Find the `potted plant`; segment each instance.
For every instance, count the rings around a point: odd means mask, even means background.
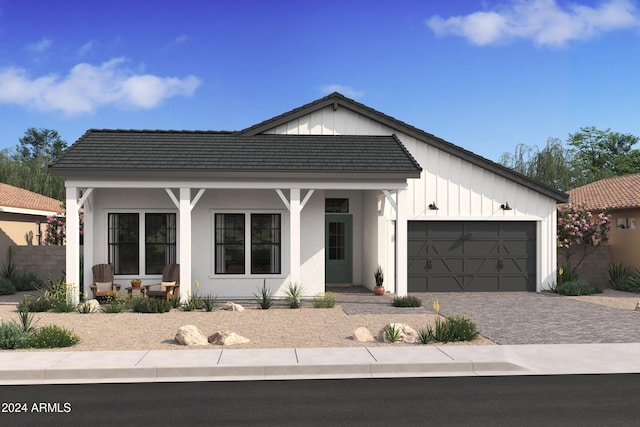
[[[384,278],[384,274],[381,266],[379,264],[374,274],[376,285],[374,288],[374,294],[377,295],[384,295],[385,291],[383,284]]]
[[[131,283],[132,288],[137,289],[139,289],[141,286],[141,279],[135,278],[136,279],[132,279],[130,283]]]

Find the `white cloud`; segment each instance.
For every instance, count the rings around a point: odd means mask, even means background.
[[[52,46],[53,42],[52,40],[47,38],[43,38],[43,39],[37,42],[29,44],[26,46],[27,50],[38,53],[44,52],[46,51]]]
[[[7,68],[0,71],[0,103],[20,105],[47,112],[52,111],[62,112],[66,115],[74,115],[94,112],[99,106],[114,105],[119,107],[137,109],[151,109],[157,107],[166,99],[176,96],[191,96],[201,83],[200,79],[190,75],[183,79],[172,77],[160,77],[148,74],[133,74],[123,67],[124,58],[116,58],[97,66],[86,63],[77,64],[63,79],[54,74],[31,79],[23,68]]]
[[[77,52],[77,53],[80,57],[84,56],[92,50],[94,45],[94,41],[92,40],[88,42],[87,42],[80,47]]]
[[[503,42],[516,38],[529,39],[538,45],[561,46],[572,40],[586,40],[604,32],[631,28],[640,26],[640,16],[634,3],[630,0],[608,0],[595,7],[573,4],[569,4],[564,8],[558,5],[555,0],[511,0],[511,2],[492,11],[482,11],[463,16],[455,16],[446,19],[436,15],[427,20],[427,26],[432,29],[437,36],[455,35],[465,38],[472,43],[480,46]]]
[[[325,94],[329,94],[334,92],[338,92],[347,97],[351,98],[355,98],[355,99],[363,97],[365,93],[363,91],[359,91],[347,86],[336,84],[331,84],[320,87],[320,91]]]

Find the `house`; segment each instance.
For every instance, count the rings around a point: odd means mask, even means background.
[[[58,200],[20,188],[0,182],[0,255],[4,256],[9,246],[37,245],[43,241],[46,231],[47,217],[54,215],[62,210],[62,203]]]
[[[137,276],[145,283],[157,282],[164,263],[180,262],[181,297],[194,292],[195,280],[199,283],[198,293],[227,298],[252,296],[263,283],[281,296],[289,283],[301,283],[307,295],[314,295],[331,286],[357,284],[373,289],[376,266],[384,268],[386,290],[400,295],[418,291],[539,291],[548,287],[556,276],[556,202],[566,202],[568,196],[349,98],[335,93],[237,132],[90,130],[53,163],[50,173],[66,177],[67,212],[84,207],[84,265],[112,262],[116,269],[116,282],[125,283]],[[77,219],[67,215],[67,280],[77,284],[78,258]],[[91,282],[90,269],[84,269],[85,283]]]
[[[638,190],[640,186],[640,173],[602,179],[569,191],[569,202],[575,204],[584,204],[587,208],[600,211],[607,207],[611,216],[611,230],[609,235],[610,263],[619,263],[632,268],[640,268],[640,229],[636,228],[636,218],[640,218],[640,194]]]

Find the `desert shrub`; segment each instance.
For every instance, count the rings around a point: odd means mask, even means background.
[[[313,301],[313,306],[316,308],[333,308],[336,303],[336,295],[331,292],[324,292],[326,293],[321,293],[314,296]]]
[[[77,307],[77,311],[82,314],[86,314],[93,313],[97,309],[88,302],[83,302],[85,303],[80,303]]]
[[[16,293],[16,288],[12,280],[12,279],[5,277],[0,277],[0,295],[11,295]]]
[[[117,291],[112,291],[106,298],[106,300],[101,306],[102,311],[110,314],[123,312],[127,308],[128,298],[123,296],[120,296]]]
[[[51,309],[52,305],[50,300],[44,297],[40,297],[33,299],[28,299],[24,298],[17,306],[19,311],[25,308],[32,312],[45,312]]]
[[[52,308],[54,312],[61,313],[66,313],[71,312],[76,310],[76,305],[65,298],[63,299],[57,299],[53,301],[52,302]]]
[[[0,323],[0,349],[13,349],[21,347],[26,338],[28,334],[15,322],[10,322],[6,323],[2,322],[4,323]]]
[[[272,291],[271,289],[266,287],[266,280],[263,284],[262,288],[259,288],[258,293],[254,293],[254,296],[258,304],[261,309],[268,309],[272,306],[274,301]]]
[[[468,316],[456,315],[449,318],[445,318],[444,320],[437,319],[436,322],[435,328],[431,329],[431,338],[436,341],[443,342],[470,341],[474,339],[479,335],[479,331],[476,325]]]
[[[558,266],[557,273],[557,284],[559,285],[568,282],[575,281],[579,279],[579,274],[577,268],[573,266],[568,260],[563,265]]]
[[[290,283],[285,293],[284,300],[288,304],[290,308],[299,308],[302,303],[302,296],[305,289],[298,283]]]
[[[396,296],[393,300],[393,306],[398,307],[422,307],[422,301],[418,298],[414,296],[401,296],[403,297]]]
[[[23,331],[28,334],[35,330],[34,325],[33,327],[34,321],[34,316],[32,312],[30,312],[27,302],[26,296],[23,296],[21,303],[22,304],[18,304],[18,310],[20,325]]]
[[[16,291],[30,291],[35,290],[41,288],[43,284],[42,280],[39,279],[35,273],[31,272],[27,272],[23,273],[17,273],[13,276],[12,280],[16,288]]]
[[[571,281],[566,282],[557,284],[555,290],[558,294],[566,296],[574,296],[589,295],[597,293],[602,293],[602,289],[590,285],[583,280],[579,280]]]
[[[69,347],[78,343],[80,340],[79,336],[72,331],[60,326],[54,325],[40,327],[26,337],[23,343],[23,346],[29,348],[48,348]]]
[[[178,296],[174,295],[170,297],[169,301],[173,309],[174,308],[179,308],[181,304],[180,298]]]
[[[422,344],[427,344],[432,341],[433,332],[433,328],[431,326],[427,326],[422,328],[421,328],[417,331],[417,335],[418,341]]]
[[[609,277],[607,283],[607,287],[617,290],[631,292],[640,292],[640,271],[634,271],[620,263],[619,263],[608,266],[608,273]]]
[[[217,297],[214,295],[206,295],[201,298],[201,300],[205,310],[208,312],[210,312],[218,308],[219,304]]]
[[[163,313],[171,311],[172,306],[171,302],[165,299],[157,298],[135,298],[132,303],[132,308],[134,312],[145,313]]]
[[[391,342],[395,342],[399,341],[402,337],[402,330],[398,325],[392,324],[388,324],[385,328],[384,332],[386,337]]]

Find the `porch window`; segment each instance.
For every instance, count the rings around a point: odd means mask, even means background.
[[[215,213],[215,274],[246,274],[247,270],[252,274],[281,274],[281,215],[257,213],[248,214],[240,213]]]
[[[161,274],[164,265],[176,262],[176,246],[177,239],[176,228],[176,214],[172,213],[108,213],[108,249],[109,263],[113,264],[115,275],[132,275]],[[141,271],[140,264],[141,257],[144,261],[144,271]]]
[[[251,214],[251,228],[252,232],[251,243],[251,274],[280,274],[280,214]]]
[[[244,214],[215,214],[215,260],[215,270],[216,274],[245,274],[245,251],[244,247],[245,237],[245,218]]]
[[[164,213],[147,213],[145,216],[145,274],[162,274],[164,265],[175,263],[176,257],[176,215]]]
[[[349,198],[326,198],[325,201],[325,213],[349,213]]]

